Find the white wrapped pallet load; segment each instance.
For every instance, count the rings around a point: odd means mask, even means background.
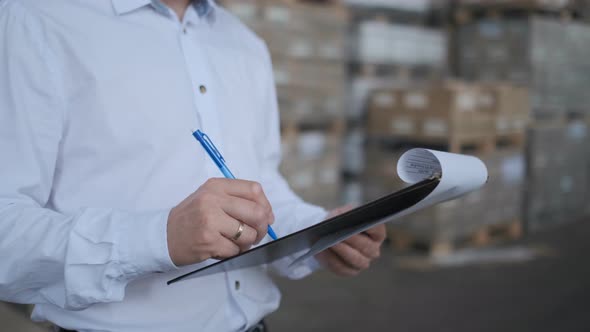
[[[359,24],[357,40],[357,60],[362,63],[375,64],[389,64],[407,66],[417,66],[419,65],[437,67],[444,67],[446,63],[447,45],[448,44],[446,36],[443,32],[436,30],[413,26],[376,21],[366,21]]]
[[[368,7],[377,7],[388,8],[396,10],[408,11],[415,12],[425,12],[429,10],[434,6],[433,2],[442,2],[439,0],[435,1],[427,0],[345,0],[346,3],[350,5]]]

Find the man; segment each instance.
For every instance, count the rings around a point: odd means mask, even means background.
[[[66,330],[90,331],[242,331],[250,329],[278,307],[280,295],[268,275],[270,269],[292,278],[305,277],[320,265],[340,275],[356,275],[378,256],[385,229],[378,227],[318,255],[315,260],[288,270],[289,258],[274,264],[204,277],[166,286],[165,281],[217,259],[229,257],[265,241],[267,224],[283,236],[322,220],[327,215],[323,209],[304,203],[292,193],[277,170],[280,158],[279,123],[270,59],[264,43],[212,1],[165,0],[4,0],[0,6],[0,255],[0,300],[35,304],[33,320],[47,320]],[[192,128],[200,128],[210,136],[223,153],[235,175],[242,180],[226,180],[190,134]]]

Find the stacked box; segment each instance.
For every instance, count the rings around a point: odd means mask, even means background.
[[[532,105],[535,118],[557,117],[574,109],[579,109],[581,105],[587,105],[588,98],[584,84],[590,82],[590,70],[587,59],[588,54],[587,41],[590,36],[590,28],[576,23],[558,21],[540,17],[528,17],[530,18],[486,19],[460,26],[457,31],[457,70],[460,77],[470,80],[489,81],[506,81],[530,87]]]
[[[416,241],[430,244],[443,243],[452,244],[490,226],[507,226],[522,222],[523,191],[525,174],[524,141],[526,129],[529,124],[530,105],[527,89],[504,83],[463,84],[458,82],[445,82],[441,84],[410,88],[384,89],[372,94],[369,112],[369,136],[397,138],[393,140],[376,140],[368,146],[366,173],[364,180],[366,200],[374,199],[405,186],[399,179],[396,172],[396,165],[401,152],[383,144],[402,141],[415,146],[432,142],[450,140],[454,137],[472,138],[483,137],[495,143],[500,138],[518,136],[524,139],[510,141],[506,147],[499,146],[493,151],[480,151],[478,155],[488,167],[490,179],[484,188],[459,199],[441,204],[407,217],[390,227],[394,230],[403,230]]]
[[[348,26],[348,14],[342,7],[334,6],[309,5],[264,0],[258,33],[266,41],[273,56],[273,67],[279,94],[279,103],[282,119],[288,122],[309,122],[314,123],[321,121],[328,122],[333,119],[339,119],[345,117],[346,69],[346,34]]]
[[[326,123],[336,119],[341,119],[345,117],[345,91],[346,73],[342,63],[330,62],[299,61],[287,58],[275,58],[273,65],[280,109],[282,122],[294,123],[292,122],[314,123],[321,122]]]
[[[588,125],[580,121],[575,121],[569,124],[537,124],[530,129],[529,136],[529,144],[527,154],[528,162],[526,215],[527,225],[530,230],[534,231],[562,223],[576,221],[587,211],[589,190],[588,147]]]
[[[423,242],[428,244],[445,243],[451,244],[470,237],[478,231],[488,226],[508,225],[521,220],[525,167],[523,150],[509,150],[507,151],[497,151],[489,155],[480,157],[488,168],[490,178],[487,184],[481,189],[461,198],[443,203],[407,216],[391,226],[392,230],[402,230],[413,237],[417,243]]]
[[[294,1],[263,0],[235,1],[227,0],[222,3],[261,37],[267,44],[273,60],[273,68],[282,125],[289,130],[283,134],[283,160],[281,171],[295,192],[304,199],[316,204],[332,207],[340,202],[340,187],[342,130],[335,130],[335,124],[342,123],[345,113],[348,14],[345,8],[336,4],[305,4]]]
[[[292,189],[306,201],[329,208],[337,207],[340,202],[341,181],[340,177],[341,161],[341,135],[336,132],[327,132],[323,130],[310,130],[282,136],[282,144],[283,158],[281,166],[281,172],[285,177]]]
[[[281,112],[281,121],[284,123],[296,123],[300,122],[309,123],[329,123],[335,120],[344,117],[344,112],[345,104],[341,92],[331,94],[327,94],[323,91],[307,87],[287,86],[278,86],[277,89],[279,105]]]
[[[364,198],[372,196],[370,192],[382,192],[383,183],[373,182],[365,177],[372,165],[372,161],[360,162],[355,161],[355,155],[372,155],[372,151],[365,151],[365,138],[371,140],[374,133],[367,129],[367,116],[371,104],[369,100],[374,91],[396,87],[402,87],[417,83],[443,79],[448,73],[448,39],[444,28],[434,29],[435,25],[441,27],[446,16],[442,9],[444,1],[422,0],[418,1],[390,0],[346,0],[352,7],[351,14],[351,46],[348,54],[350,59],[351,88],[348,94],[347,114],[351,133],[346,140],[345,178],[352,193],[358,193],[357,187],[362,187]],[[400,122],[396,124],[400,129],[411,130],[403,127],[411,124]],[[358,132],[363,132],[361,140]]]
[[[352,14],[351,45],[349,53],[353,83],[349,106],[349,117],[355,121],[361,121],[366,114],[366,100],[372,88],[386,84],[389,86],[442,79],[448,74],[448,39],[444,29],[427,28],[427,24],[437,24],[431,20],[443,1],[388,1],[378,0],[376,1],[347,1],[353,5]]]
[[[500,137],[508,135],[525,133],[527,128],[530,123],[530,114],[531,110],[528,89],[508,84],[497,83],[491,84],[487,84],[483,83],[478,85],[480,89],[479,103],[485,109],[490,109],[494,120],[494,131],[496,136]]]
[[[491,94],[486,92],[474,85],[469,85],[453,82],[447,82],[442,84],[425,87],[410,88],[376,91],[371,99],[368,120],[368,128],[370,136],[381,137],[403,137],[420,141],[443,139],[450,137],[486,137],[493,136],[494,121],[492,110],[494,105],[490,103]]]
[[[447,41],[446,34],[440,30],[430,29],[418,26],[403,25],[379,21],[365,21],[358,24],[357,40],[354,57],[359,63],[378,64],[392,64],[404,66],[426,66],[441,71],[447,66]]]
[[[346,60],[346,56],[348,20],[348,14],[342,7],[334,6],[310,5],[283,2],[279,1],[265,1],[262,16],[263,25],[257,31],[262,38],[266,40],[272,53],[292,58],[329,60],[342,61]]]
[[[343,7],[335,5],[324,5],[302,4],[296,2],[264,0],[238,1],[225,0],[224,5],[260,36],[267,44],[273,59],[273,65],[282,119],[287,122],[315,122],[341,118],[345,116],[346,75],[348,14]]]

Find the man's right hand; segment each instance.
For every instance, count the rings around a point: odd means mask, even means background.
[[[168,220],[167,229],[167,238],[170,257],[176,266],[191,265],[211,258],[220,259],[234,256],[260,242],[267,233],[267,226],[274,223],[272,208],[259,183],[248,181],[217,178],[207,180],[200,188],[171,210]],[[243,230],[237,241],[232,238],[237,234],[241,223],[245,224]]]

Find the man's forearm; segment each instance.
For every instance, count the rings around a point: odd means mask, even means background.
[[[168,256],[166,244],[166,222],[168,211],[161,211],[142,213],[131,213],[106,209],[84,209],[75,215],[63,215],[28,202],[11,203],[0,199],[0,299],[20,303],[51,303],[66,309],[80,310],[94,303],[119,301],[123,299],[125,286],[133,279],[152,272],[175,269]]]

